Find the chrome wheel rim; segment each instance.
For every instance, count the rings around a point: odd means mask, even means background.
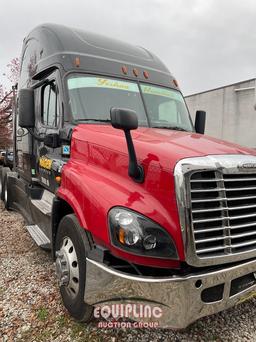
[[[62,245],[60,250],[56,252],[56,272],[59,283],[60,286],[64,286],[69,294],[72,298],[76,297],[79,291],[79,270],[77,254],[74,245],[72,241],[69,237],[64,237]]]

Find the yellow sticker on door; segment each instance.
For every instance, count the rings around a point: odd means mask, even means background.
[[[42,168],[49,170],[51,170],[53,160],[52,162],[52,160],[45,157],[41,157],[39,160],[39,166]]]

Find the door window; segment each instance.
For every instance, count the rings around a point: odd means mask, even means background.
[[[42,115],[42,123],[47,126],[57,127],[59,120],[59,109],[58,90],[55,82],[52,82],[48,84],[43,88]]]

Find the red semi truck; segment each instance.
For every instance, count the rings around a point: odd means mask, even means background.
[[[145,49],[83,31],[51,24],[38,26],[24,39],[16,109],[14,115],[14,163],[12,172],[6,167],[1,167],[1,197],[7,209],[20,211],[26,220],[26,228],[39,246],[52,251],[63,303],[73,317],[80,321],[87,321],[93,316],[93,306],[117,302],[156,305],[162,308],[161,327],[183,328],[199,318],[223,310],[240,302],[253,293],[256,283],[256,152],[252,150],[204,135],[205,112],[198,111],[193,125],[185,102],[175,79],[157,57]]]

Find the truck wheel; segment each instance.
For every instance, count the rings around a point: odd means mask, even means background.
[[[2,200],[2,170],[3,168],[0,164],[0,200]]]
[[[3,189],[4,197],[3,199],[5,207],[7,210],[11,209],[10,206],[10,195],[9,197],[10,191],[10,181],[12,177],[16,177],[16,172],[11,172],[9,168],[5,168],[7,169],[7,174],[6,172],[3,184]]]
[[[56,271],[59,282],[60,291],[64,305],[71,315],[77,320],[81,322],[89,321],[92,317],[93,307],[84,302],[84,296],[86,276],[86,264],[85,262],[87,253],[90,249],[89,241],[85,230],[81,228],[75,214],[69,214],[62,219],[59,225],[56,238]]]
[[[4,201],[5,193],[5,182],[7,178],[6,176],[8,171],[9,173],[10,169],[6,167],[2,167],[0,170],[0,198],[3,202]]]

